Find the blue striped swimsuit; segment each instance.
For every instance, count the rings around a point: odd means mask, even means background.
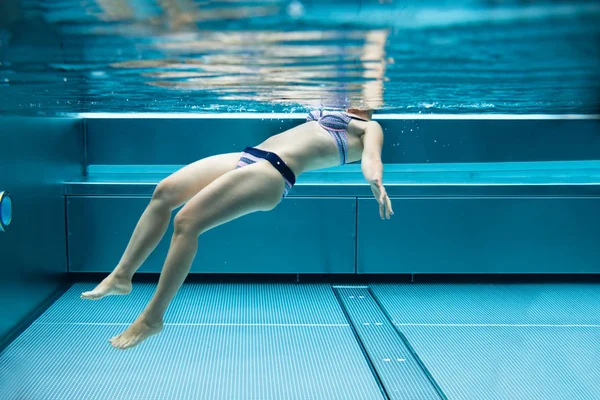
[[[338,147],[340,154],[340,165],[346,164],[348,157],[348,149],[347,128],[351,119],[365,120],[358,117],[349,115],[344,112],[329,112],[321,110],[314,110],[307,116],[307,121],[317,121],[319,125],[329,132],[334,139]],[[277,154],[251,147],[246,147],[242,153],[240,159],[235,168],[240,168],[254,163],[262,159],[269,161],[281,174],[284,179],[285,187],[282,195],[282,199],[286,197],[296,182],[296,178],[293,172]]]
[[[350,116],[344,112],[331,112],[320,110],[313,110],[307,117],[307,121],[315,121],[332,136],[338,148],[340,155],[340,165],[346,164],[348,157],[348,147],[349,149],[347,134],[347,130],[350,120],[354,118],[362,120],[363,119]]]

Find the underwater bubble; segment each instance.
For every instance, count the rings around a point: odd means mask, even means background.
[[[298,18],[303,16],[305,11],[304,6],[301,2],[297,0],[293,0],[288,6],[286,11],[289,16],[293,18]]]

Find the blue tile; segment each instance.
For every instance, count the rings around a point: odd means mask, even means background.
[[[447,397],[454,400],[491,399],[505,400],[510,399],[531,400],[564,399],[599,399],[600,390],[600,327],[516,326],[459,327],[437,326],[402,326],[401,329]]]
[[[186,283],[181,288],[166,311],[165,323],[241,324],[348,324],[330,286],[326,284],[274,284],[242,283],[236,284]],[[132,292],[126,296],[109,296],[98,301],[80,300],[81,292],[92,290],[98,283],[76,283],[68,291],[39,318],[38,322],[77,323],[132,323],[143,310],[152,297],[156,287],[156,283],[134,283]]]
[[[366,400],[383,399],[349,326],[232,326],[166,325],[162,333],[149,339],[135,348],[124,351],[113,349],[106,340],[126,329],[127,324],[54,324],[34,323],[0,355],[0,398],[8,400],[26,399],[31,400],[51,399],[126,400],[205,399],[209,400],[230,399],[362,399]]]
[[[396,324],[559,324],[600,324],[600,284],[427,284],[371,284],[374,293]]]

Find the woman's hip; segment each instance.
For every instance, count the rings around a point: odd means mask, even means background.
[[[246,147],[242,153],[236,167],[237,168],[252,164],[261,160],[266,160],[276,169],[280,172],[285,182],[285,189],[282,198],[285,198],[296,182],[296,177],[293,171],[289,167],[276,153],[263,150],[252,147]]]

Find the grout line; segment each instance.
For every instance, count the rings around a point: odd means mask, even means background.
[[[368,286],[360,285],[333,285],[332,287],[335,289],[368,289]]]
[[[348,327],[350,324],[256,324],[214,323],[164,323],[164,326],[271,326],[278,327],[276,326],[299,327]],[[132,324],[130,323],[105,323],[93,322],[89,323],[83,322],[36,322],[36,324],[43,325],[87,325],[110,326],[127,326]]]
[[[416,324],[407,323],[401,324],[396,322],[395,326],[415,326],[448,327],[591,327],[600,328],[600,325],[594,324],[422,324],[414,323]]]
[[[545,327],[568,328],[572,327],[595,328],[600,328],[600,325],[594,324],[405,324],[395,323],[394,325],[399,327],[403,326],[410,327],[422,326],[423,327]],[[263,324],[223,323],[165,323],[164,326],[253,326],[296,326],[319,327],[342,327],[349,326],[349,324]],[[118,323],[84,322],[36,322],[36,324],[49,325],[61,325],[65,324],[70,325],[130,325],[129,322]],[[337,287],[336,285],[335,289],[346,288],[356,289],[362,287]]]
[[[369,367],[373,376],[377,383],[384,398],[388,400],[392,397],[387,393],[386,388],[370,356],[355,327],[338,290],[332,287],[333,292],[345,317],[347,320],[355,338],[356,343],[358,344]]]
[[[372,288],[369,288],[368,291],[370,295],[386,318],[398,335],[402,341],[413,357],[417,364],[425,375],[440,397],[444,400],[448,400],[448,398],[443,391],[435,379],[410,343],[408,339],[400,330],[398,326],[394,323],[392,318],[376,296]]]

